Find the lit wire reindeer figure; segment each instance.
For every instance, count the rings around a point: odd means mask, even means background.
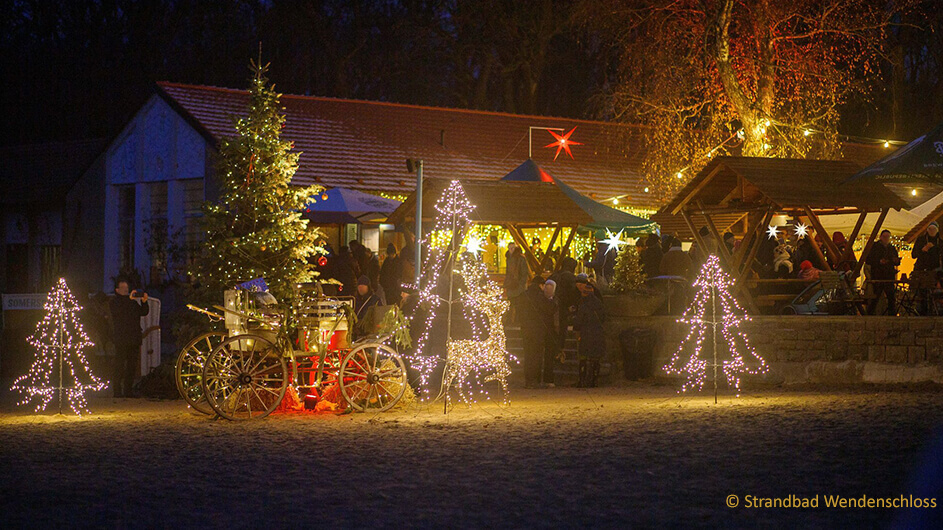
[[[460,399],[467,404],[471,401],[465,389],[471,375],[488,373],[482,378],[482,382],[497,381],[502,385],[503,401],[507,404],[508,388],[507,379],[511,372],[502,317],[509,307],[508,301],[502,299],[502,289],[497,283],[487,278],[481,263],[470,263],[466,259],[461,272],[467,288],[465,300],[468,307],[485,315],[488,322],[488,334],[485,340],[452,340],[447,343],[447,358],[444,377],[444,383],[447,405],[451,405],[451,399],[447,389],[455,382]]]

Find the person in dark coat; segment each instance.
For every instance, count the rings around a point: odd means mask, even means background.
[[[555,292],[559,314],[558,320],[559,324],[559,350],[562,351],[564,347],[568,328],[579,304],[580,292],[576,284],[575,270],[578,263],[574,258],[567,256],[561,262],[561,269],[549,277],[556,283]]]
[[[382,305],[380,297],[372,290],[369,279],[366,275],[362,275],[358,280],[354,300],[354,311],[356,316],[357,322],[356,326],[357,330],[356,337],[373,332],[373,328],[379,322],[373,322],[371,308]]]
[[[897,267],[901,262],[896,248],[890,243],[891,233],[887,230],[882,230],[878,243],[873,246],[867,258],[867,262],[871,270],[871,278],[874,282],[874,297],[868,305],[868,314],[873,314],[882,293],[886,296],[887,304],[887,313],[896,316],[896,285]]]
[[[672,244],[669,250],[664,254],[660,263],[659,270],[661,276],[670,276],[681,277],[685,279],[690,279],[694,266],[694,264],[689,254],[682,249],[680,240],[672,239]]]
[[[555,386],[555,365],[557,360],[563,361],[561,335],[561,312],[556,294],[556,281],[548,279],[543,286],[543,293],[549,303],[549,309],[545,314],[544,326],[546,330],[545,337],[545,347],[542,368],[542,384],[551,388]]]
[[[579,331],[579,344],[578,348],[579,366],[579,380],[578,387],[596,387],[599,372],[600,360],[605,353],[606,346],[603,325],[605,317],[601,298],[595,295],[595,290],[586,277],[582,274],[577,277],[577,284],[581,292],[580,304],[574,319],[574,328]]]
[[[377,291],[379,287],[379,283],[380,265],[378,257],[369,247],[363,247],[364,263],[361,274],[367,276],[370,281],[371,290]]]
[[[660,266],[663,255],[660,238],[655,233],[649,235],[644,244],[645,246],[640,255],[643,272],[647,278],[653,278],[660,275]]]
[[[925,232],[917,238],[914,244],[912,252],[912,256],[916,261],[914,267],[914,271],[935,271],[941,268],[941,238],[938,223],[935,221],[929,224]]]
[[[524,354],[523,359],[525,382],[525,388],[538,388],[542,387],[540,380],[548,339],[547,323],[553,318],[552,313],[556,307],[546,298],[543,289],[545,281],[541,276],[535,276],[519,300],[518,306]]]
[[[397,254],[395,246],[391,243],[387,245],[386,256],[379,271],[379,283],[385,292],[388,303],[399,303],[403,280],[403,269],[404,267],[403,258]]]
[[[341,246],[334,261],[333,270],[333,277],[342,284],[340,294],[344,296],[355,296],[358,275],[356,267],[348,246]]]
[[[115,295],[109,302],[113,331],[113,338],[115,346],[115,365],[113,383],[114,397],[132,397],[132,388],[139,361],[142,337],[141,318],[149,313],[148,298],[147,293],[138,294],[136,290],[130,291],[128,278],[120,277],[116,280]]]

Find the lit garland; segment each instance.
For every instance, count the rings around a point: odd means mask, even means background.
[[[36,397],[36,411],[44,410],[57,392],[59,396],[59,410],[61,414],[63,393],[67,395],[71,409],[78,415],[88,412],[85,392],[104,390],[108,384],[94,376],[83,353],[84,349],[93,346],[76,314],[81,310],[64,279],[60,278],[57,285],[50,291],[44,304],[45,316],[38,324],[34,333],[26,339],[37,351],[36,359],[27,374],[16,379],[11,390],[23,393],[23,399],[17,405],[27,404]],[[58,385],[52,381],[57,375]]]
[[[669,362],[664,368],[667,373],[685,375],[686,379],[681,392],[694,388],[701,390],[707,379],[707,369],[712,366],[714,373],[715,402],[717,382],[717,368],[721,366],[728,382],[740,395],[740,375],[766,373],[768,367],[765,361],[757,355],[744,332],[739,329],[742,322],[751,320],[728,291],[733,285],[733,281],[721,268],[717,257],[711,254],[693,285],[698,288],[693,302],[677,322],[691,325],[690,330]],[[719,326],[731,357],[718,364],[717,330]],[[713,362],[701,356],[705,340],[713,341]],[[681,365],[681,356],[685,348],[694,339],[694,352],[685,363]],[[755,360],[756,368],[749,368],[738,348],[737,337],[747,355]]]
[[[508,403],[507,379],[510,374],[510,355],[507,349],[502,319],[509,307],[509,302],[503,299],[501,287],[488,277],[486,265],[471,255],[462,260],[461,274],[466,287],[464,299],[466,305],[475,311],[482,313],[487,318],[489,333],[485,340],[480,339],[476,330],[475,334],[476,338],[471,340],[452,340],[447,343],[447,355],[443,386],[448,405],[452,403],[448,389],[454,384],[462,401],[469,404],[471,400],[466,388],[475,381],[476,375],[482,383],[493,381],[499,382],[502,388],[504,405]],[[482,387],[481,391],[487,396],[487,390]]]
[[[417,341],[416,350],[410,359],[411,363],[420,373],[420,382],[424,392],[428,397],[428,379],[439,362],[439,356],[425,356],[423,351],[428,341],[433,321],[443,300],[436,294],[442,274],[447,266],[452,266],[465,232],[472,222],[469,216],[475,207],[471,204],[459,182],[454,180],[436,202],[435,209],[437,213],[432,229],[429,233],[440,241],[448,234],[448,242],[444,245],[432,245],[428,239],[422,243],[428,250],[421,269],[422,284],[419,290],[419,303],[428,310],[423,327],[423,331]]]

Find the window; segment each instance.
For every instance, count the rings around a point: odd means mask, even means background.
[[[183,194],[183,217],[184,225],[183,229],[184,247],[188,256],[187,262],[190,262],[189,256],[193,254],[188,250],[195,248],[203,239],[203,233],[200,221],[202,214],[202,205],[204,201],[204,183],[203,179],[188,179],[181,182],[181,187]]]
[[[117,187],[118,209],[119,264],[119,269],[124,271],[133,270],[134,266],[135,236],[135,190],[134,186],[121,186]]]

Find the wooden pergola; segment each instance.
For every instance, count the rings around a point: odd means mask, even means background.
[[[547,249],[553,249],[564,228],[571,228],[562,246],[562,255],[566,255],[579,226],[593,226],[596,220],[553,183],[497,180],[492,181],[476,180],[464,180],[462,186],[467,197],[476,207],[471,216],[475,223],[497,225],[505,228],[522,250],[532,270],[539,270],[540,263],[523,234],[522,229],[554,227]],[[435,218],[435,204],[452,181],[448,179],[426,178],[423,182],[422,211],[423,223],[430,222]],[[387,219],[388,223],[409,226],[415,219],[415,194],[411,194]],[[635,219],[631,215],[625,214],[627,219]],[[652,222],[650,230],[655,230]]]
[[[822,250],[815,238],[810,238],[812,246],[826,270],[831,271],[841,261],[850,259],[853,251],[850,244],[844,254],[840,253],[819,220],[822,215],[859,213],[858,221],[848,240],[853,242],[857,238],[868,212],[879,212],[879,217],[850,276],[854,278],[859,274],[889,210],[905,208],[905,202],[878,182],[867,180],[844,183],[861,168],[857,164],[845,161],[735,157],[718,157],[710,162],[652,218],[662,226],[662,233],[676,233],[681,239],[694,240],[700,248],[709,248],[698,232],[701,227],[707,227],[714,240],[720,242],[722,231],[730,231],[742,237],[740,248],[731,255],[723,244],[717,245],[720,258],[734,278],[735,284],[750,306],[755,306],[743,282],[751,277],[752,265],[774,214],[787,215],[810,226],[820,235],[828,255]]]

